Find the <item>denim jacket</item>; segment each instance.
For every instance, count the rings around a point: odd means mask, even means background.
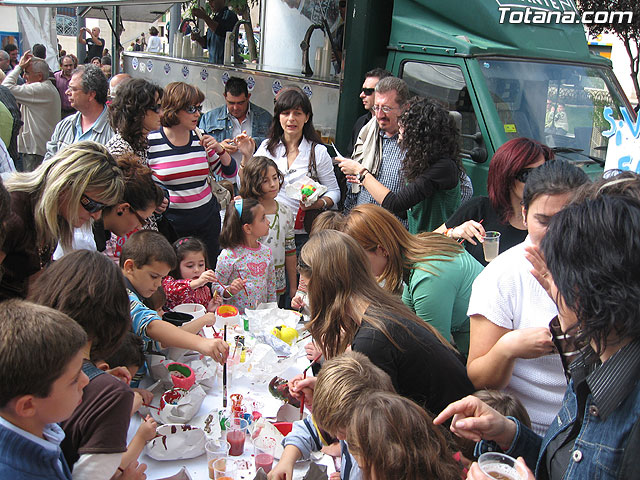
[[[628,368],[618,375],[623,388],[616,388],[608,398],[603,397],[598,406],[592,393],[587,394],[582,423],[572,448],[569,463],[562,479],[623,479],[640,478],[640,468],[637,463],[640,447],[640,372],[637,361],[634,367]],[[548,450],[552,441],[572,427],[578,419],[578,401],[574,379],[572,379],[565,394],[562,406],[556,418],[551,424],[543,439],[517,421],[517,434],[511,447],[506,453],[515,457],[522,455],[529,466],[536,465],[536,479],[550,478],[546,467]],[[599,367],[603,368],[613,357]],[[590,385],[592,391],[598,391]]]
[[[222,106],[209,111],[202,115],[199,124],[200,128],[206,133],[214,137],[219,142],[232,137],[233,126],[226,105]],[[267,111],[250,102],[250,112],[252,116],[252,137],[255,141],[256,145],[260,145],[267,135],[271,123],[272,117]]]

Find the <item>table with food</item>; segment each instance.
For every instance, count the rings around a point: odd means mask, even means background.
[[[283,451],[282,440],[291,429],[292,423],[309,414],[302,403],[290,394],[287,380],[308,371],[311,365],[304,348],[310,340],[298,311],[280,309],[274,304],[265,304],[240,315],[235,307],[224,304],[216,310],[216,324],[203,328],[202,336],[224,338],[229,345],[229,355],[226,364],[221,365],[195,352],[177,349],[147,355],[148,374],[140,384],[154,394],[153,402],[146,403],[132,419],[129,429],[129,440],[133,437],[143,418],[150,414],[158,424],[155,438],[149,441],[139,461],[147,465],[147,478],[249,480],[265,478]],[[294,470],[294,479],[323,479],[336,470],[334,458],[319,452],[308,461],[299,461]],[[186,319],[197,318],[205,313],[201,305],[185,304],[173,309]]]

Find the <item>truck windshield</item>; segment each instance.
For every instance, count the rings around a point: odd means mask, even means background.
[[[612,107],[613,118],[617,120],[622,118],[620,107],[626,105],[610,70],[603,67],[485,58],[478,61],[505,132],[508,139],[523,136],[533,138],[555,148],[558,157],[591,163],[589,156],[599,163],[605,160],[608,139],[601,134],[611,126],[603,117],[603,108]]]

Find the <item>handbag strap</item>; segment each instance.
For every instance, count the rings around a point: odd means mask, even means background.
[[[313,180],[319,182],[316,160],[315,155],[315,148],[317,144],[316,142],[311,142],[311,149],[309,157],[309,163],[308,167],[309,177]]]

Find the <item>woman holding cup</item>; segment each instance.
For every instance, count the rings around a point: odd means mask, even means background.
[[[482,246],[486,233],[490,231],[500,233],[499,252],[503,252],[520,243],[526,238],[527,230],[521,215],[521,204],[524,185],[528,176],[533,170],[554,157],[554,152],[548,147],[530,138],[516,138],[505,143],[497,150],[491,160],[487,181],[488,196],[476,196],[464,204],[439,227],[435,232],[444,234],[457,240],[465,240],[464,244],[467,251],[483,265],[487,265],[494,255],[485,256]]]
[[[551,220],[546,234],[540,245],[549,270],[536,272],[539,277],[548,281],[549,291],[559,307],[558,319],[564,333],[576,335],[583,346],[578,357],[570,366],[571,378],[559,412],[546,433],[544,439],[512,419],[502,416],[475,397],[469,397],[448,406],[434,421],[438,425],[453,415],[451,430],[458,435],[475,441],[492,439],[507,454],[514,457],[523,456],[528,466],[535,467],[535,479],[631,478],[635,476],[639,441],[636,435],[640,405],[640,385],[637,381],[640,371],[640,329],[637,298],[640,293],[640,278],[637,274],[640,264],[640,203],[636,199],[607,195],[568,206]],[[473,464],[468,478],[485,480],[489,478]]]
[[[530,233],[526,240],[500,255],[481,272],[474,282],[467,313],[470,318],[470,339],[467,372],[476,388],[502,389],[516,396],[526,407],[531,419],[534,431],[542,435],[553,419],[553,414],[561,404],[566,383],[560,358],[554,354],[549,323],[557,313],[556,306],[531,273],[532,266],[525,257],[525,247],[539,245],[545,234],[549,220],[566,205],[574,191],[588,181],[586,173],[565,161],[551,161],[532,171],[523,190],[522,218]]]

